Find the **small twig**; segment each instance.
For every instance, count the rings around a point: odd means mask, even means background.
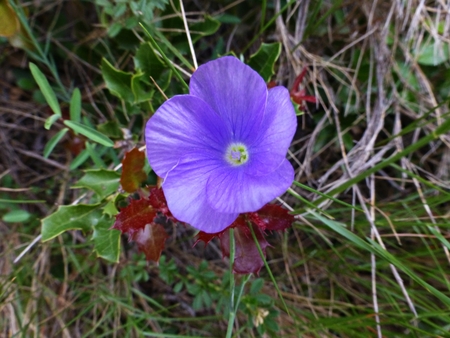
[[[38,241],[42,238],[42,234],[39,234],[22,252],[16,258],[13,262],[13,264],[16,264]]]
[[[198,67],[198,66],[194,49],[187,21],[186,15],[184,9],[183,2],[184,1],[180,0],[180,5],[182,16],[183,21],[186,32],[187,37],[194,65],[195,69],[199,68]]]
[[[160,93],[162,94],[166,101],[167,99],[168,101],[168,97],[165,94],[164,92],[157,83],[151,75],[150,78],[151,80],[157,88]]]

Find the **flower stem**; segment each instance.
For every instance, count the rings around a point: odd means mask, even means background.
[[[236,314],[236,310],[234,306],[235,281],[233,272],[233,268],[235,256],[235,248],[234,229],[230,228],[229,231],[229,235],[230,253],[229,257],[230,269],[230,310],[229,314],[227,331],[226,338],[231,338]]]
[[[230,229],[230,290],[230,309],[228,323],[226,338],[231,338],[232,336],[234,323],[235,319],[243,292],[245,286],[252,275],[248,274],[243,278],[242,283],[237,294],[237,300],[234,299],[235,295],[235,280],[233,272],[233,267],[235,256],[235,248],[234,229]]]
[[[263,252],[252,225],[250,224],[249,226],[252,236],[261,258],[262,259],[267,270],[269,274],[270,278],[273,283],[278,295],[279,296],[288,315],[291,317],[291,315],[279,288],[274,277]]]

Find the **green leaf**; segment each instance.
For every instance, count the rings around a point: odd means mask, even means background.
[[[114,263],[118,263],[119,259],[120,249],[120,239],[121,231],[114,229],[110,229],[114,222],[112,218],[107,217],[103,216],[99,221],[93,228],[94,230],[92,238],[94,242],[94,249],[98,257],[100,257]]]
[[[40,203],[44,203],[47,201],[43,200],[28,200],[12,199],[0,198],[0,203],[4,203],[19,204],[25,204]]]
[[[239,24],[241,23],[241,19],[237,16],[225,13],[222,14],[217,16],[216,15],[215,19],[222,23],[231,24]]]
[[[141,73],[133,75],[131,85],[134,96],[134,103],[139,103],[151,100],[152,96],[153,98],[154,91],[145,88],[145,85],[142,80],[145,78],[145,74]]]
[[[118,198],[116,197],[107,202],[103,209],[103,213],[108,216],[112,217],[118,214],[119,212],[117,209],[115,202],[115,200]]]
[[[69,167],[69,170],[74,170],[84,163],[89,157],[89,153],[85,148],[80,154],[75,157]]]
[[[91,140],[96,142],[107,147],[112,147],[114,146],[114,142],[106,136],[98,131],[90,127],[84,125],[78,122],[70,121],[65,119],[64,124],[70,128],[74,131],[85,136]]]
[[[88,151],[89,156],[93,161],[94,163],[96,168],[106,168],[107,166],[103,160],[102,159],[100,153],[99,155],[99,150],[96,150],[95,144],[91,144],[91,143],[87,141],[85,143],[87,153]]]
[[[101,67],[101,71],[107,87],[113,95],[117,96],[122,99],[133,104],[134,100],[134,95],[131,88],[131,84],[132,74],[130,73],[119,70],[114,67],[103,57]]]
[[[278,59],[280,55],[281,51],[281,43],[271,43],[270,44],[262,43],[260,47],[257,52],[250,57],[248,64],[251,67],[261,75],[266,82],[268,82],[274,73],[274,64]]]
[[[213,34],[217,31],[220,26],[221,23],[216,19],[208,15],[205,15],[204,20],[193,24],[189,27],[193,42],[195,42],[204,36],[208,36]]]
[[[46,101],[52,110],[56,115],[60,116],[62,115],[58,101],[54,92],[45,76],[39,69],[36,65],[30,62],[29,67],[34,78],[46,100]]]
[[[54,238],[64,232],[71,230],[81,230],[86,232],[91,229],[91,227],[97,224],[101,217],[101,213],[98,207],[100,205],[79,205],[60,206],[56,212],[42,220],[42,228],[41,232],[42,236],[42,241],[47,241]]]
[[[55,147],[59,142],[65,135],[69,129],[67,128],[65,128],[61,130],[50,139],[47,143],[44,148],[43,154],[44,158],[48,158],[48,157],[51,153]]]
[[[136,53],[134,59],[135,68],[144,72],[145,76],[144,80],[149,83],[151,83],[150,76],[151,76],[157,81],[163,72],[167,67],[165,67],[165,63],[156,54],[150,43],[146,42],[141,44]]]
[[[81,94],[79,89],[75,88],[72,94],[71,100],[70,103],[70,118],[71,120],[76,122],[80,122],[81,110]]]
[[[71,188],[87,188],[93,190],[102,199],[110,195],[118,190],[120,178],[121,174],[112,170],[98,169],[94,169],[92,170],[86,170],[84,176]]]
[[[119,123],[116,121],[109,121],[104,123],[97,126],[98,131],[99,131],[107,136],[115,139],[119,139],[123,138],[123,132],[121,131]]]
[[[44,124],[45,129],[49,130],[52,125],[60,118],[61,118],[61,116],[57,114],[54,114],[47,118]]]
[[[449,44],[445,43],[434,43],[426,42],[420,46],[417,57],[417,62],[422,65],[436,66],[441,64],[445,62],[450,59]]]
[[[18,209],[20,210],[13,210],[3,215],[2,220],[7,223],[22,223],[27,221],[31,216],[31,215],[28,211]]]

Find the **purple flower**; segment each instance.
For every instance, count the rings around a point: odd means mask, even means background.
[[[288,90],[283,87],[274,87],[268,91],[265,82],[258,73],[234,57],[228,56],[207,63],[199,67],[192,76],[190,82],[190,94],[175,96],[164,103],[147,123],[145,133],[148,160],[155,173],[164,179],[162,187],[170,210],[176,218],[208,233],[216,233],[230,225],[240,213],[256,211],[272,200],[286,191],[293,181],[294,169],[285,156],[296,129],[296,118]]]

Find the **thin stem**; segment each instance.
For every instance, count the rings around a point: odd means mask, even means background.
[[[229,231],[230,253],[229,259],[230,267],[230,311],[229,315],[227,331],[226,338],[231,338],[236,314],[236,310],[234,304],[235,284],[235,280],[233,270],[234,261],[235,257],[235,248],[234,229],[230,228]]]
[[[195,69],[199,68],[198,67],[197,61],[194,49],[193,44],[190,33],[189,29],[185,12],[182,0],[180,0],[180,4],[182,15],[182,17],[184,25],[186,32],[188,42],[192,57]]]
[[[142,23],[139,23],[142,28],[146,34],[154,48],[156,48],[167,65],[171,68],[175,75],[186,89],[189,90],[189,86],[187,84],[165,54],[154,39],[152,35],[150,33]]]
[[[255,233],[253,228],[251,224],[249,226],[252,236],[261,258],[262,259],[267,270],[269,274],[271,280],[277,292],[278,296],[279,296],[288,315],[291,316],[288,308],[283,297],[274,277],[265,257]]]
[[[262,1],[261,18],[261,24],[260,33],[262,33],[264,29],[264,23],[266,15],[267,1],[265,0]]]

